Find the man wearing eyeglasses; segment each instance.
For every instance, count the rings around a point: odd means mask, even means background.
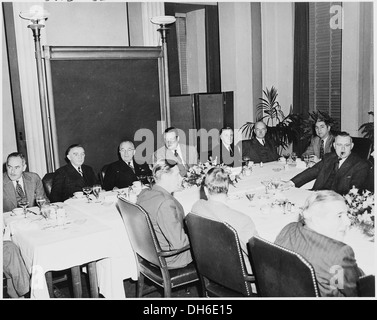
[[[138,180],[138,176],[148,176],[152,174],[150,169],[147,163],[143,163],[139,164],[135,159],[135,148],[133,142],[129,141],[124,141],[120,143],[118,151],[119,151],[119,160],[110,164],[106,170],[104,178],[103,187],[106,191],[120,188],[124,188],[130,186],[133,182]]]

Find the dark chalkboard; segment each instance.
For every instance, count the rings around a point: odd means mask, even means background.
[[[125,48],[95,47],[45,47],[46,57],[46,74],[53,141],[55,169],[65,164],[64,155],[66,148],[73,143],[79,143],[84,146],[86,154],[85,163],[93,167],[94,171],[98,173],[103,165],[117,160],[117,148],[120,142],[125,139],[134,140],[134,133],[141,128],[146,128],[152,131],[155,137],[162,132],[158,122],[164,120],[163,91],[161,51],[159,47]],[[135,141],[136,146],[142,142]]]

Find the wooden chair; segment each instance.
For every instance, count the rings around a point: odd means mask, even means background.
[[[375,297],[376,292],[375,291],[375,276],[373,275],[366,275],[361,277],[360,277],[357,282],[357,286],[358,294],[359,297]]]
[[[320,294],[314,269],[310,263],[299,254],[270,242],[259,237],[252,237],[248,243],[249,259],[255,276],[257,291],[258,295],[262,297],[319,297]]]
[[[194,258],[202,284],[205,296],[226,297],[247,297],[254,296],[251,285],[255,280],[254,276],[248,274],[246,268],[238,236],[236,230],[231,226],[225,222],[221,222],[189,213],[185,219],[187,227]]]
[[[372,142],[371,140],[367,138],[357,137],[352,137],[352,138],[354,145],[352,152],[357,154],[358,155],[362,158],[368,160],[370,157],[371,152],[372,148]]]
[[[50,197],[52,186],[54,175],[54,173],[46,173],[42,179],[43,186],[47,197],[50,199]]]
[[[146,277],[159,287],[164,288],[164,297],[170,297],[173,289],[195,282],[199,280],[194,263],[193,262],[182,268],[172,269],[168,269],[166,261],[166,257],[170,257],[190,249],[189,245],[177,250],[167,251],[162,250],[159,243],[150,219],[148,213],[140,206],[127,201],[126,199],[119,195],[117,203],[117,208],[120,213],[127,231],[133,249],[137,257],[139,275],[137,289],[137,296],[140,297],[151,292],[151,290],[144,292],[144,278]]]

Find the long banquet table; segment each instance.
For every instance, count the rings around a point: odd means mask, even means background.
[[[120,215],[116,209],[117,191],[101,192],[101,202],[95,202],[87,203],[87,198],[75,199],[68,199],[62,204],[66,211],[68,224],[61,226],[54,227],[48,224],[40,215],[29,213],[26,219],[22,216],[12,216],[8,213],[4,213],[4,224],[10,229],[13,241],[20,247],[21,253],[31,274],[31,297],[41,299],[49,298],[45,275],[47,271],[66,269],[96,260],[99,291],[105,298],[118,299],[126,298],[122,280],[130,278],[137,280],[138,271],[135,257],[127,233]],[[277,235],[285,225],[298,219],[300,210],[311,191],[312,182],[300,188],[293,188],[279,192],[266,194],[265,187],[261,184],[262,180],[277,177],[287,181],[305,168],[301,167],[290,167],[285,171],[282,164],[277,162],[265,163],[263,167],[254,166],[252,173],[248,176],[241,175],[241,180],[229,189],[228,200],[229,206],[250,216],[254,222],[259,235],[267,240],[274,241]],[[344,241],[352,246],[355,252],[357,262],[366,274],[374,274],[375,256],[374,243],[353,230],[349,233]],[[183,206],[186,214],[190,212],[192,206],[200,197],[199,187],[191,187],[173,194]],[[282,200],[291,202],[291,210],[285,210],[284,206],[270,205],[274,202]],[[245,195],[246,191],[255,193],[254,200],[250,202]],[[38,212],[38,208],[32,207],[31,211]]]
[[[310,191],[313,185],[314,181],[308,183],[300,188],[292,188],[278,192],[273,191],[266,194],[265,188],[261,182],[268,179],[277,178],[283,181],[288,181],[295,175],[303,171],[305,167],[289,167],[285,170],[283,165],[278,162],[265,163],[262,168],[258,165],[254,165],[252,172],[249,176],[240,175],[240,180],[234,186],[230,186],[228,194],[228,205],[232,208],[241,212],[247,215],[253,220],[259,235],[269,241],[274,242],[276,237],[284,226],[291,222],[297,221],[300,211],[304,204],[306,199],[313,191]],[[374,241],[371,241],[356,229],[351,228],[345,237],[344,242],[350,245],[354,250],[357,262],[360,268],[367,274],[375,274],[375,250]],[[174,193],[174,195],[182,205],[187,215],[190,212],[193,205],[200,197],[200,191],[198,187],[192,187]],[[292,208],[288,210],[283,206],[277,205],[285,202],[290,202]],[[253,201],[249,201],[246,196],[246,192],[254,193]]]
[[[123,280],[128,278],[137,279],[137,269],[135,257],[122,220],[115,206],[116,200],[116,192],[109,192],[101,195],[103,201],[99,203],[92,201],[88,204],[86,198],[76,199],[68,199],[64,204],[60,203],[67,213],[66,225],[58,225],[54,222],[46,220],[40,215],[31,212],[39,213],[37,207],[31,207],[26,219],[22,216],[12,216],[9,212],[4,214],[4,225],[10,229],[11,239],[19,247],[27,267],[31,275],[31,298],[48,299],[49,295],[45,275],[49,271],[64,270],[76,266],[96,261],[99,292],[106,298],[117,299],[125,298]]]

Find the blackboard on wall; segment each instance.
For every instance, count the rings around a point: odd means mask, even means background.
[[[122,140],[134,140],[134,135],[137,130],[143,128],[151,130],[154,136],[161,134],[160,121],[164,119],[165,112],[163,103],[162,58],[160,47],[49,47],[44,47],[46,59],[46,74],[48,98],[48,106],[51,117],[51,127],[53,146],[55,157],[55,169],[66,164],[64,158],[67,147],[72,144],[79,143],[84,146],[86,155],[85,163],[93,167],[95,172],[99,172],[103,165],[118,160],[117,147]],[[142,142],[135,141],[135,147]],[[152,144],[156,149],[156,140]]]

